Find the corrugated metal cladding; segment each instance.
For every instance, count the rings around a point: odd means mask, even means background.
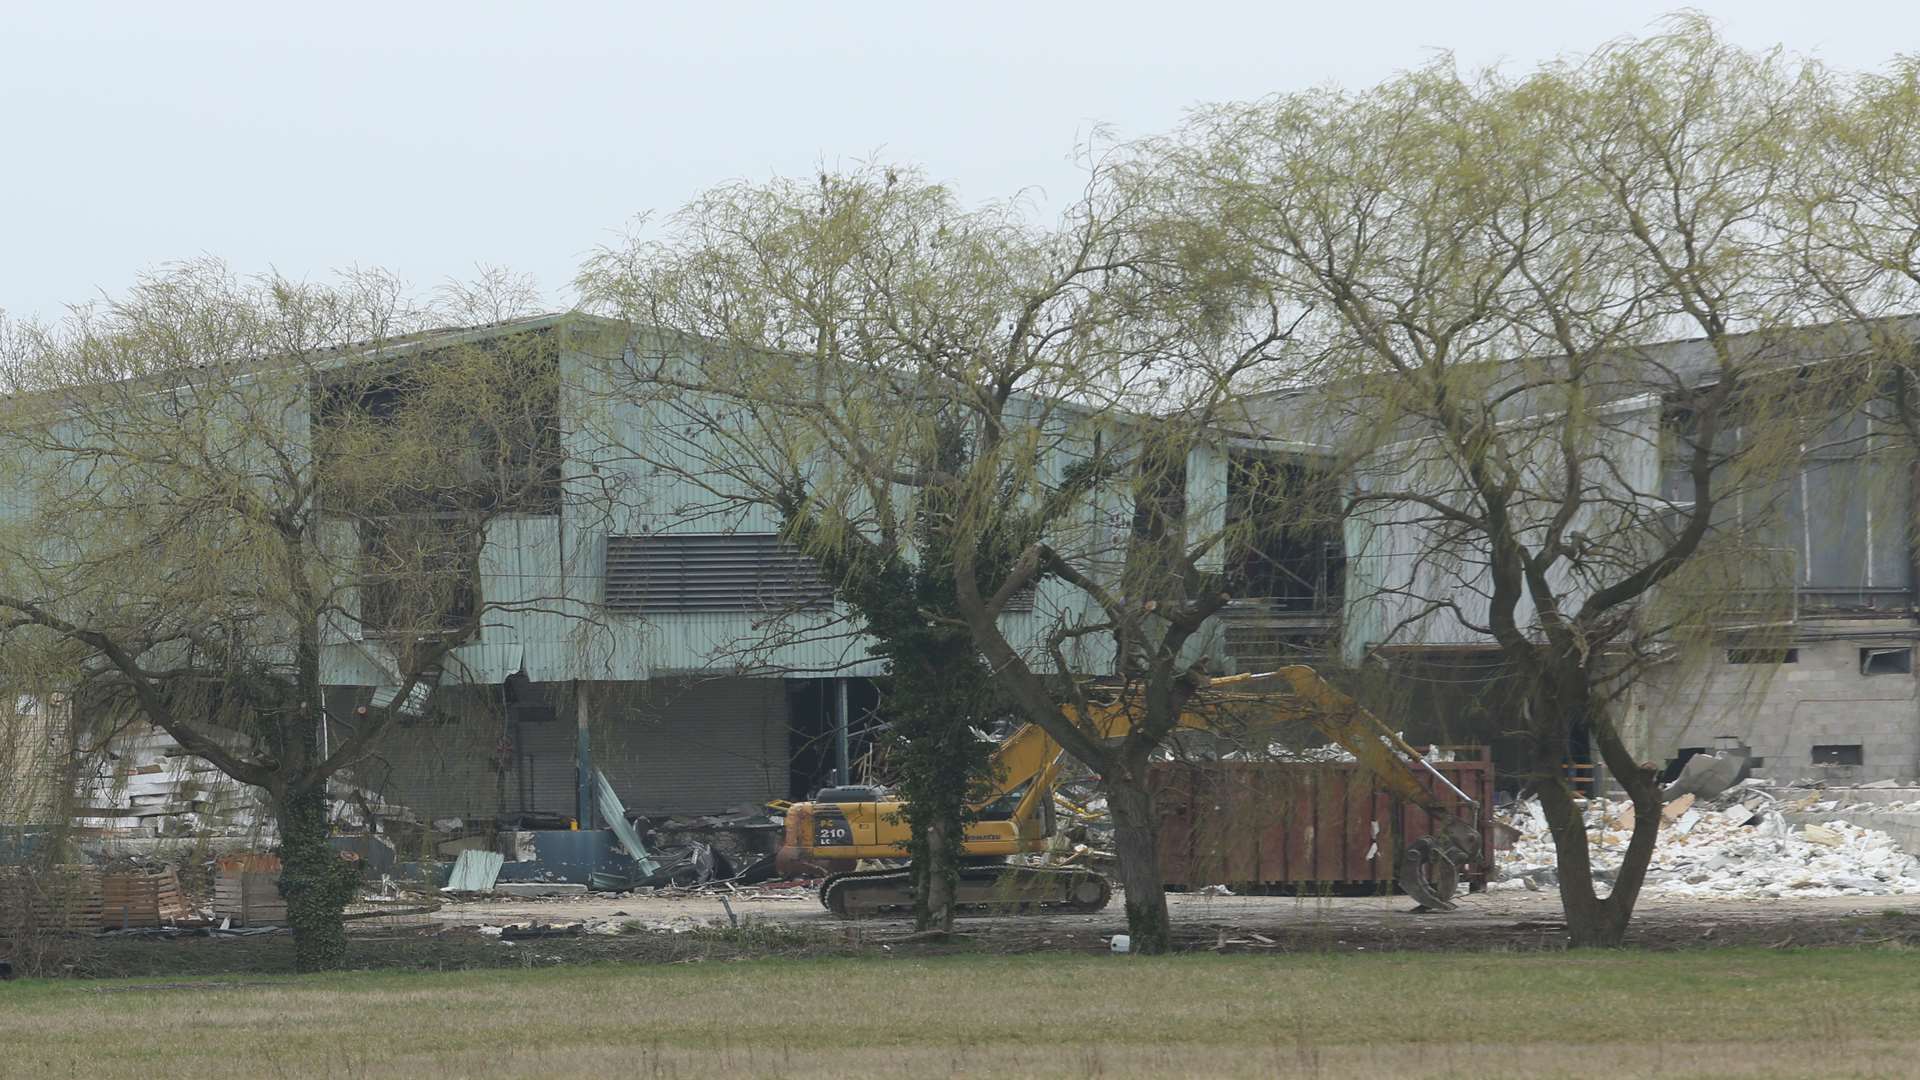
[[[686,611],[799,610],[831,607],[834,589],[820,575],[812,559],[770,534],[683,534],[619,535],[607,537],[605,600],[610,609],[640,611]]]
[[[784,797],[788,786],[788,706],[782,679],[728,679],[708,682],[655,682],[643,684],[588,684],[593,758],[629,809],[651,814],[692,814],[718,812]]]

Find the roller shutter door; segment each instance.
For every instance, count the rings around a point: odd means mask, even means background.
[[[689,684],[596,684],[594,700],[607,702],[594,708],[593,757],[629,809],[650,815],[716,813],[785,796],[788,782],[787,703],[782,679],[730,679]]]
[[[562,706],[556,718],[517,722],[516,777],[521,810],[573,817],[576,811],[577,728],[569,708]]]

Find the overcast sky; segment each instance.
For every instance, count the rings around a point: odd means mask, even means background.
[[[1076,187],[1072,148],[1097,124],[1129,137],[1168,129],[1196,102],[1248,98],[1329,81],[1360,87],[1450,48],[1466,62],[1520,65],[1646,29],[1674,3],[1424,2],[905,3],[485,4],[52,3],[0,2],[0,95],[7,127],[0,178],[0,310],[52,316],[66,303],[122,290],[141,269],[209,253],[241,268],[317,278],[351,264],[393,269],[425,289],[485,262],[531,272],[559,305],[580,256],[642,210],[669,211],[716,182],[810,172],[817,164],[879,156],[919,164],[972,200],[1037,189],[1043,205],[1059,205]],[[1711,0],[1701,6],[1744,45],[1784,44],[1842,67],[1879,67],[1897,51],[1920,49],[1920,8],[1911,1]]]

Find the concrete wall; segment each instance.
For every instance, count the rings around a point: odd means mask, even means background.
[[[1634,691],[1634,717],[1645,738],[1643,757],[1659,761],[1672,758],[1681,747],[1715,747],[1717,738],[1730,737],[1744,743],[1765,762],[1757,774],[1785,781],[1809,777],[1851,782],[1920,777],[1920,699],[1914,674],[1862,675],[1860,668],[1861,648],[1912,646],[1914,641],[1889,635],[1915,628],[1911,619],[1804,625],[1793,640],[1796,662],[1776,664],[1730,663],[1723,647],[1693,663],[1651,673]],[[1857,767],[1821,766],[1812,762],[1812,747],[1833,744],[1862,746],[1863,762]]]

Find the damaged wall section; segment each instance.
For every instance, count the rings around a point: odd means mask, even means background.
[[[1756,761],[1754,774],[1784,782],[1807,778],[1849,783],[1920,778],[1920,697],[1912,670],[1882,673],[1862,663],[1863,651],[1914,648],[1912,622],[1904,618],[1802,628],[1791,650],[1791,663],[1745,664],[1738,650],[1725,650],[1698,667],[1677,673],[1654,669],[1634,692],[1635,720],[1646,730],[1646,758],[1667,762],[1686,751],[1744,746]],[[1859,764],[1816,759],[1815,746],[1859,746]]]

